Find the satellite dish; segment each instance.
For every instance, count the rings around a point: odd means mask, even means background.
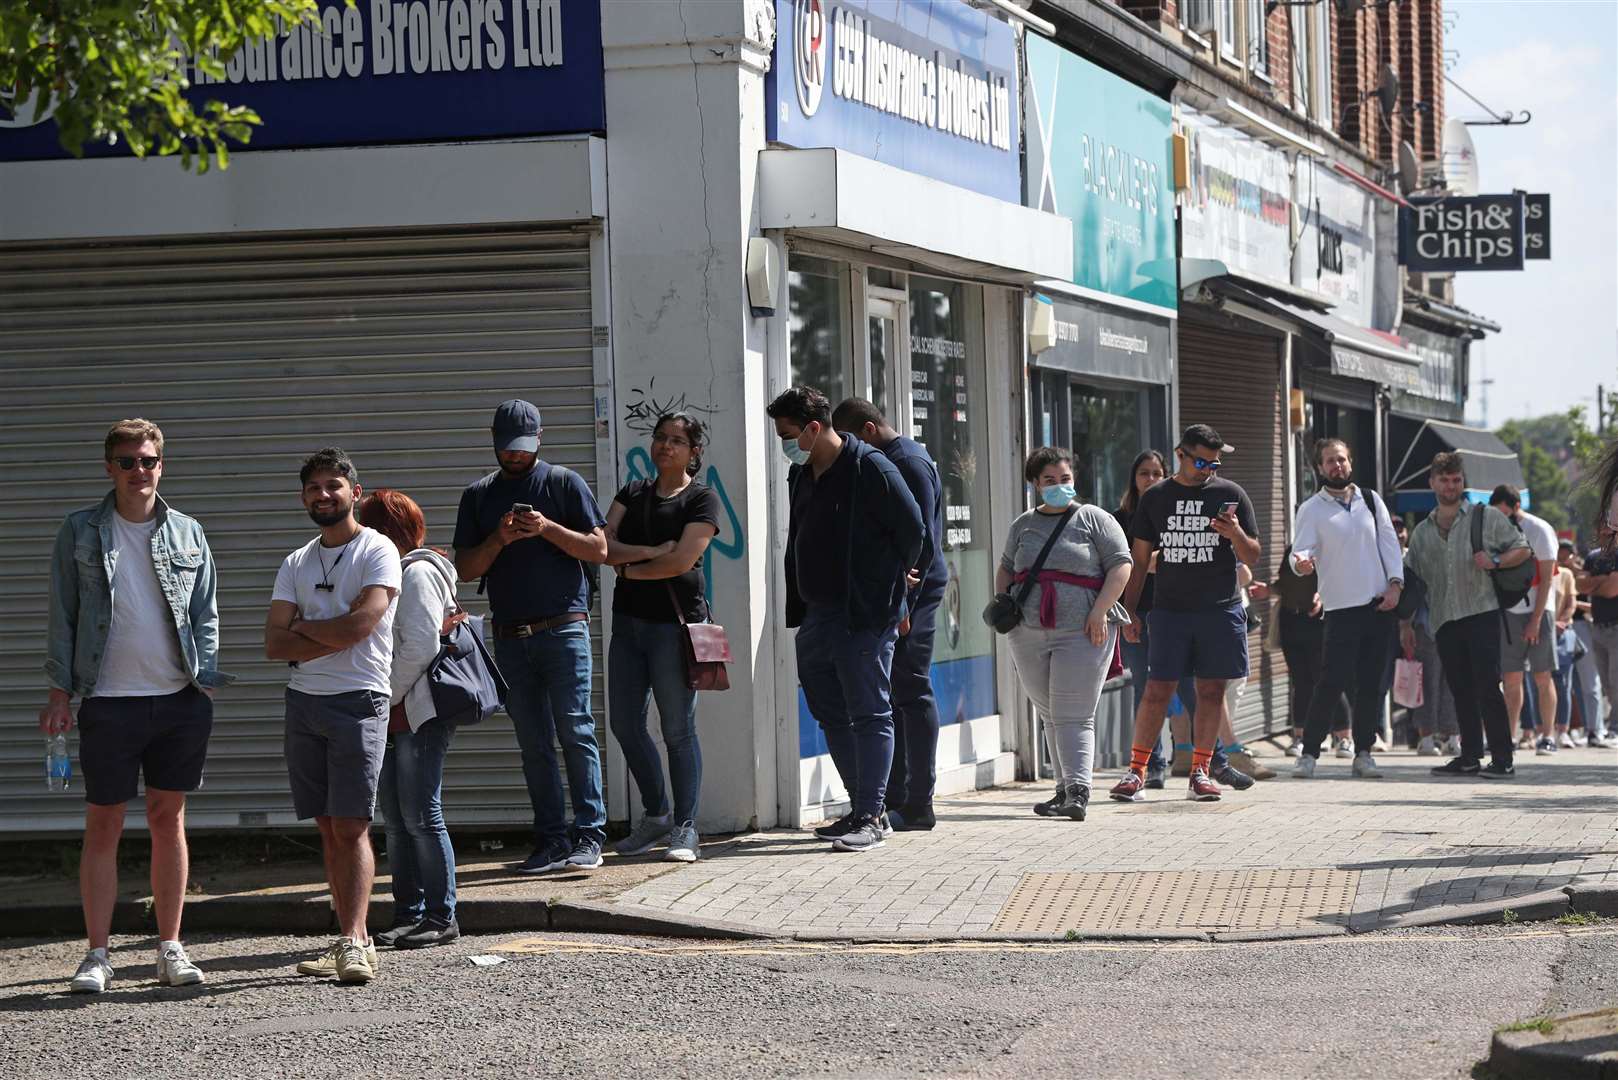
[[[1400,81],[1391,64],[1384,64],[1375,94],[1384,116],[1391,117],[1395,114],[1400,88]]]
[[[1448,190],[1454,194],[1464,196],[1477,196],[1479,189],[1479,176],[1476,149],[1466,124],[1460,118],[1449,118],[1444,125],[1442,135],[1442,167]]]
[[[1398,152],[1398,174],[1401,193],[1408,195],[1418,190],[1421,186],[1419,165],[1413,148],[1408,141],[1401,141]]]

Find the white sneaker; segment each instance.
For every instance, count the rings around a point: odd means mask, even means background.
[[[1372,754],[1365,753],[1356,756],[1353,763],[1352,770],[1353,775],[1359,778],[1382,778],[1383,774],[1377,767]]]
[[[166,986],[187,986],[200,984],[205,981],[204,973],[189,959],[182,945],[178,942],[167,942],[162,945],[157,958],[157,975],[159,984]]]
[[[1561,732],[1559,741],[1562,748],[1572,749],[1578,747],[1572,738],[1570,732],[1565,730]]]
[[[664,861],[690,863],[698,862],[700,839],[693,821],[687,821],[674,827],[669,835],[668,847],[663,857]]]
[[[70,982],[70,990],[75,993],[99,993],[105,990],[114,976],[114,971],[108,962],[104,950],[89,950]]]
[[[1298,758],[1302,756],[1303,748],[1303,744],[1301,739],[1294,737],[1286,748],[1285,753],[1287,757]]]
[[[1337,741],[1334,753],[1337,758],[1346,759],[1355,757],[1353,740],[1347,736]]]
[[[1314,777],[1317,764],[1317,758],[1307,755],[1301,755],[1296,760],[1292,774],[1294,779],[1309,779]]]
[[[1416,752],[1418,756],[1439,756],[1441,752],[1433,736],[1429,735],[1422,737],[1418,744]]]
[[[1613,739],[1603,734],[1597,734],[1589,737],[1588,742],[1588,746],[1592,748],[1605,748],[1609,749],[1618,745]]]
[[[1462,745],[1459,735],[1450,735],[1444,745],[1444,756],[1453,758],[1461,755],[1462,751]]]

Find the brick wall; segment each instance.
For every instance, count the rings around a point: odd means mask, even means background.
[[[1176,26],[1178,17],[1177,0],[1112,0],[1119,6],[1132,15],[1153,27]]]
[[[1443,0],[1417,0],[1417,24],[1420,43],[1417,58],[1419,99],[1427,103],[1427,109],[1418,116],[1416,126],[1419,141],[1416,147],[1418,161],[1436,160],[1440,157],[1442,127],[1445,119]]]
[[[1444,113],[1443,0],[1405,0],[1396,5],[1364,10],[1352,17],[1339,15],[1333,28],[1337,37],[1333,110],[1341,137],[1356,144],[1369,155],[1390,164],[1396,161],[1400,141],[1410,142],[1420,162],[1435,160],[1439,155]],[[1384,63],[1393,67],[1401,82],[1395,115],[1383,115],[1374,96]]]

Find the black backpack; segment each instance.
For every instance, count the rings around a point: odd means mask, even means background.
[[[1532,557],[1513,567],[1496,569],[1489,571],[1500,609],[1506,611],[1518,605],[1526,599],[1533,587],[1538,574],[1538,561]],[[1484,552],[1484,514],[1489,508],[1482,507],[1473,512],[1470,527],[1471,550],[1475,553]],[[1507,516],[1508,521],[1522,534],[1521,527]]]

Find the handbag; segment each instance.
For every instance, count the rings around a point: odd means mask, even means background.
[[[428,683],[436,718],[456,726],[477,724],[487,719],[505,703],[509,688],[484,642],[482,617],[467,615],[440,636],[441,648],[422,676]],[[451,587],[451,597],[455,597],[454,581],[434,561],[433,566]],[[456,614],[466,615],[456,598]]]
[[[730,688],[727,666],[733,659],[728,636],[723,626],[712,622],[687,623],[677,595],[668,579],[663,582],[680,627],[688,688],[699,691],[724,691]],[[643,542],[651,542],[651,491],[656,482],[654,477],[642,490],[643,508]]]
[[[1023,605],[1034,585],[1054,544],[1076,512],[1078,503],[1074,502],[1064,513],[1026,574],[1024,580],[1014,596],[1007,592],[997,593],[984,608],[982,615],[983,621],[997,633],[1006,634],[1021,623]]]
[[[1394,702],[1402,707],[1413,709],[1422,707],[1424,703],[1423,663],[1419,661],[1400,657],[1395,662],[1394,680],[1392,690]]]

